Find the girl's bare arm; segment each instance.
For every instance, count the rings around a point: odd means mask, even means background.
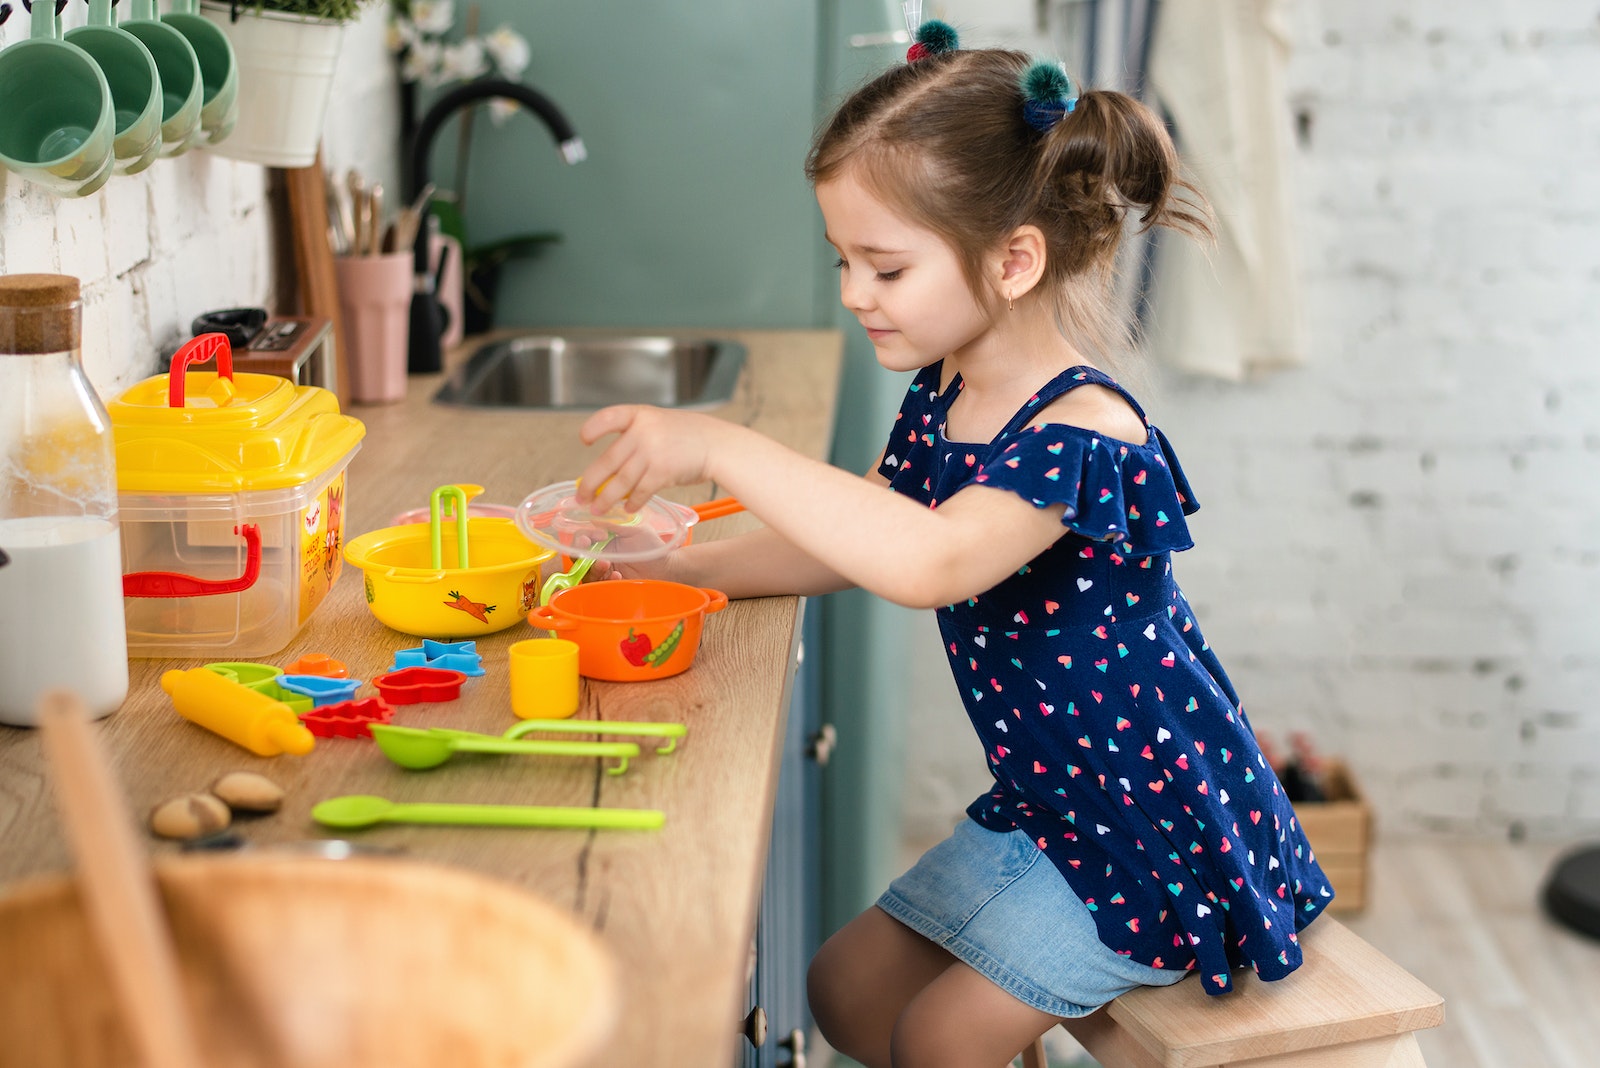
[[[1010,492],[972,485],[932,509],[888,489],[881,479],[869,480],[801,455],[749,429],[701,414],[624,405],[598,412],[583,426],[583,438],[590,443],[611,432],[619,435],[582,475],[583,486],[599,486],[593,505],[602,510],[631,499],[637,504],[667,486],[714,481],[738,498],[786,544],[821,566],[809,576],[836,590],[827,574],[908,607],[938,607],[987,591],[1061,537],[1063,505],[1038,508]],[[746,548],[726,551],[737,556],[737,567],[723,561],[729,581],[748,581],[750,589],[762,589],[760,555]],[[778,556],[775,561],[796,567],[796,557]]]

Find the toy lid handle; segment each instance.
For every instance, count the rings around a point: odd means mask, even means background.
[[[240,592],[253,586],[260,575],[262,556],[260,529],[257,523],[234,527],[234,532],[243,536],[246,543],[247,558],[243,574],[236,579],[208,580],[180,573],[155,571],[132,573],[123,576],[123,593],[125,597],[158,598],[173,598],[203,596]]]
[[[185,343],[172,357],[169,373],[169,408],[185,408],[185,389],[186,373],[189,365],[209,362],[214,356],[217,362],[217,374],[231,382],[233,378],[231,346],[227,336],[219,331],[200,335]]]

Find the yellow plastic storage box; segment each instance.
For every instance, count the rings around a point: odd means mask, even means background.
[[[190,341],[172,358],[171,371],[136,384],[108,405],[115,439],[128,644],[130,655],[245,658],[276,653],[288,644],[323,599],[341,571],[347,468],[366,430],[359,420],[340,413],[333,393],[267,374],[234,373],[227,337],[207,333]],[[187,366],[216,357],[217,371],[188,373]]]

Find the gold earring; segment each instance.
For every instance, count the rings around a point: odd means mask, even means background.
[[[1008,312],[1014,311],[1014,296],[1008,295]]]

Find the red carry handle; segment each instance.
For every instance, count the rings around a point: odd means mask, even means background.
[[[200,334],[184,344],[172,357],[169,372],[169,408],[185,408],[185,385],[187,368],[191,364],[203,364],[215,357],[217,364],[217,374],[232,381],[233,377],[231,346],[227,335],[219,332]]]
[[[247,557],[243,574],[236,579],[209,580],[179,573],[155,571],[132,573],[123,576],[123,592],[125,597],[157,598],[172,598],[205,596],[240,592],[253,586],[259,577],[261,566],[261,545],[260,530],[258,524],[246,524],[234,527],[234,533],[242,535],[246,541]]]

